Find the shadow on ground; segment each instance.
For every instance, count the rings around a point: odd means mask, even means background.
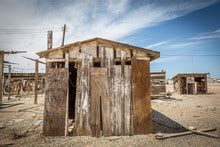
[[[154,133],[159,133],[157,132],[164,133],[176,133],[186,131],[186,129],[181,125],[175,121],[161,113],[157,111],[152,109],[153,119],[153,125]]]

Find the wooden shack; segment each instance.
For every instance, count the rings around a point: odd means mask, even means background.
[[[172,78],[173,80],[174,89],[174,93],[179,94],[206,94],[207,92],[207,73],[187,73],[183,74],[178,74]]]
[[[162,97],[165,97],[166,95],[166,72],[164,71],[160,71],[162,72],[152,72],[150,73],[151,79],[151,99]]]
[[[64,46],[44,51],[37,53],[39,56],[47,59],[47,68],[45,102],[43,133],[46,136],[59,136],[68,135],[68,128],[70,120],[73,120],[74,124],[73,134],[78,135],[89,135],[98,137],[102,135],[106,136],[143,134],[152,133],[152,116],[150,90],[150,61],[159,57],[160,53],[151,50],[100,38],[93,38],[91,39],[77,42],[65,45]]]

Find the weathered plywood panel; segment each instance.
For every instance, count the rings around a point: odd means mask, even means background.
[[[133,56],[138,57],[147,57],[147,56],[146,52],[141,51],[133,50]]]
[[[151,106],[150,87],[150,75],[149,71],[150,69],[149,65],[149,61],[143,60],[134,60],[132,63],[132,89],[133,109],[133,133],[136,134],[143,134],[152,133],[152,113]]]
[[[97,126],[102,124],[103,134],[105,136],[110,136],[111,134],[110,112],[109,90],[108,79],[107,72],[107,68],[92,68],[91,71],[91,114],[94,114],[95,111],[95,115],[92,115],[91,122],[93,127],[92,128],[92,134],[94,134],[97,136],[99,136],[99,134],[95,133],[95,130],[100,130],[100,126]],[[100,110],[101,112],[102,121],[100,124]],[[101,111],[100,108],[100,103],[101,105]],[[93,120],[98,120],[98,122],[96,121]],[[96,122],[96,125],[93,124]]]
[[[93,58],[96,58],[97,56],[97,45],[95,42],[93,43],[82,45],[81,46],[81,52],[85,54],[87,54],[93,56]]]
[[[69,50],[69,58],[73,58],[71,59],[76,58],[77,58],[77,57],[79,54],[79,47],[77,46],[71,46]]]
[[[46,85],[45,98],[45,104],[44,117],[43,130],[43,134],[46,136],[64,136],[66,131],[65,126],[67,125],[66,122],[66,107],[67,99],[68,79],[68,70],[64,68],[52,68],[48,70],[48,72]]]
[[[116,48],[116,57],[121,57],[121,49]]]
[[[62,50],[58,50],[56,51],[50,52],[48,58],[51,59],[56,59],[63,58],[63,51]]]

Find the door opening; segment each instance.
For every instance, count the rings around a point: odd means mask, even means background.
[[[75,68],[75,64],[74,62],[70,62],[69,65],[69,107],[68,105],[69,111],[69,125],[70,127],[72,123],[73,124],[75,117],[75,106],[76,96],[77,80],[77,68]]]

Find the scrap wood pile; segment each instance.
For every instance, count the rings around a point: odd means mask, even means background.
[[[34,89],[34,80],[22,80],[24,81],[18,80],[12,80],[10,84],[11,85],[9,88],[9,83],[7,82],[6,81],[3,88],[4,90],[4,94],[7,94],[9,91],[10,89],[10,93],[13,95],[15,95],[19,96],[17,95],[29,94],[33,93]],[[42,81],[38,81],[38,85],[37,90],[38,88],[38,93],[43,93],[44,89],[44,86]]]

